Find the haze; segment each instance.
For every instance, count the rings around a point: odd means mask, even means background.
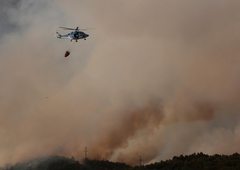
[[[140,155],[145,163],[168,159],[175,155],[186,154],[201,152],[208,154],[231,154],[235,152],[240,152],[240,102],[240,57],[240,2],[236,0],[220,0],[216,1],[202,0],[130,0],[73,0],[69,1],[59,0],[44,0],[40,1],[28,0],[9,0],[0,2],[0,77],[1,81],[0,96],[0,165],[19,162],[41,156],[58,155],[73,157],[80,159],[84,158],[84,147],[88,147],[88,158],[105,159],[113,161],[121,161],[135,165]],[[54,35],[55,31],[68,33],[58,29],[59,26],[87,28],[96,28],[86,31],[90,36],[86,41],[82,40],[77,43],[58,39]],[[68,58],[64,58],[65,50],[70,50],[71,54]]]

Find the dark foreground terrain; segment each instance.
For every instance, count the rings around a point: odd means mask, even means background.
[[[94,160],[87,159],[80,163],[73,158],[69,159],[64,157],[54,156],[46,158],[41,158],[30,161],[23,163],[18,163],[18,164],[2,168],[4,170],[142,170],[140,169],[147,170],[240,170],[240,155],[237,153],[228,156],[226,155],[217,155],[210,156],[202,153],[194,154],[185,156],[181,155],[182,156],[175,156],[170,160],[163,161],[150,164],[142,166],[131,166],[124,163],[119,163],[106,161]]]

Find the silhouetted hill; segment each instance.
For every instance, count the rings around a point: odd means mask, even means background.
[[[172,160],[161,161],[161,162],[151,164],[144,166],[144,169],[149,170],[240,170],[240,155],[237,153],[234,154],[229,156],[216,154],[212,156],[211,156],[201,153],[196,154],[194,153],[195,154],[185,156],[181,155],[182,156],[174,156]]]
[[[76,160],[58,156],[51,156],[53,157],[41,158],[40,158],[29,161],[22,163],[18,163],[15,165],[4,168],[7,170],[87,170],[84,165],[82,165],[77,161]]]
[[[100,160],[95,160],[85,159],[84,164],[86,167],[92,170],[126,170],[131,169],[131,166],[128,165],[124,163],[115,162],[105,161],[107,160],[98,161]]]
[[[240,170],[240,155],[237,153],[228,156],[224,155],[218,155],[218,154],[211,156],[201,153],[194,154],[190,155],[183,156],[183,155],[178,156],[174,156],[173,159],[154,163],[139,167],[139,166],[132,167],[124,163],[105,161],[107,160],[95,160],[85,159],[81,164],[73,158],[72,159],[63,157],[56,156],[45,158],[41,158],[26,162],[22,163],[19,163],[15,165],[4,168],[4,170]]]

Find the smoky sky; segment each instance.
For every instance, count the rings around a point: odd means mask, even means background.
[[[12,21],[11,20],[9,14],[9,9],[14,10],[16,10],[20,1],[16,0],[10,0],[8,1],[1,1],[0,4],[0,22],[1,24],[0,29],[0,33],[3,35],[10,32],[11,31],[17,28],[18,26],[17,24]]]
[[[1,82],[0,95],[0,165],[22,161],[41,156],[58,155],[73,157],[80,159],[84,158],[84,148],[88,147],[88,158],[107,159],[113,161],[122,161],[135,165],[140,155],[145,163],[168,159],[175,155],[203,152],[209,154],[229,154],[240,151],[239,144],[240,140],[239,107],[240,92],[239,88],[240,82],[239,74],[240,70],[239,48],[240,44],[240,2],[233,0],[225,1],[193,0],[149,0],[120,0],[74,0],[68,1],[60,0],[44,1],[22,0],[23,1],[2,1],[0,8],[1,31],[5,36],[0,41],[0,78]],[[65,34],[69,31],[59,30],[60,26],[86,28],[95,28],[85,32],[90,35],[86,41],[82,40],[76,43],[54,37],[56,31]],[[70,50],[71,54],[68,58],[64,58],[65,50]]]

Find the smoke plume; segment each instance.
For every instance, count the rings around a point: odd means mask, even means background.
[[[240,140],[240,119],[239,115],[240,107],[240,80],[239,76],[240,68],[240,33],[240,2],[233,0],[220,0],[216,1],[166,0],[120,0],[73,0],[69,1],[59,0],[45,0],[38,2],[31,0],[24,0],[18,1],[12,0],[7,2],[0,2],[0,34],[0,77],[1,81],[0,98],[0,165],[22,161],[40,156],[59,155],[73,157],[80,159],[84,158],[84,148],[88,147],[88,158],[108,159],[112,161],[122,161],[135,165],[140,155],[145,163],[157,161],[170,158],[175,155],[203,152],[207,154],[230,154],[234,152],[240,152],[239,144]],[[68,32],[57,28],[62,26],[69,27],[96,28],[85,32],[90,35],[86,41],[82,40],[77,43],[55,38],[54,34],[56,30],[63,34]],[[70,50],[71,54],[68,58],[64,58],[65,50]]]

